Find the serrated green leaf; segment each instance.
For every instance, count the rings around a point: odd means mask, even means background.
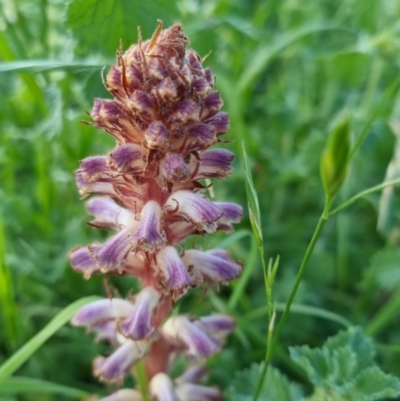
[[[311,382],[317,386],[328,386],[332,388],[339,388],[361,371],[366,368],[372,366],[374,357],[374,351],[372,341],[364,335],[360,328],[350,328],[349,330],[341,332],[335,336],[328,339],[322,348],[316,348],[312,349],[307,346],[297,347],[292,347],[290,350],[292,360],[301,366],[307,373]]]
[[[348,331],[342,332],[331,338],[320,348],[311,349],[307,346],[290,348],[292,360],[300,365],[307,373],[310,380],[316,387],[313,395],[306,400],[311,401],[372,401],[400,396],[400,380],[392,375],[385,374],[374,362],[374,350],[372,341],[364,335],[360,328],[350,328]]]
[[[374,364],[375,352],[373,343],[371,339],[365,335],[360,327],[352,327],[346,331],[342,331],[327,340],[324,346],[332,351],[340,347],[348,345],[352,348],[351,349],[355,354],[357,358],[357,373],[363,369],[371,366]]]
[[[71,0],[68,7],[66,23],[67,27],[71,29],[77,42],[75,53],[82,56],[90,53],[97,52],[103,54],[115,54],[121,39],[125,48],[131,44],[137,42],[137,27],[140,26],[144,39],[149,38],[157,26],[157,20],[161,19],[166,25],[170,25],[178,15],[175,2],[164,0],[154,0],[141,2],[129,0],[110,0],[106,1],[94,0]]]
[[[303,346],[299,347],[290,347],[290,355],[292,360],[305,370],[311,382],[316,386],[322,386],[324,382],[324,378],[328,376],[330,370],[329,361],[329,356],[327,352],[323,350],[319,349],[312,349],[307,346]]]
[[[373,401],[388,398],[400,397],[400,380],[396,377],[392,375],[384,373],[378,366],[374,366],[367,369],[365,369],[349,384],[344,396],[351,401]]]
[[[288,380],[276,369],[269,367],[258,398],[264,401],[296,401],[301,399],[299,391],[294,385],[290,384]],[[225,393],[227,400],[232,401],[252,401],[258,382],[259,377],[263,369],[263,364],[253,364],[250,368],[237,373],[232,383],[228,388]]]

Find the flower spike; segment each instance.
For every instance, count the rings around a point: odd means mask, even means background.
[[[234,154],[225,149],[210,149],[213,144],[225,142],[221,138],[229,128],[229,115],[222,111],[223,101],[215,86],[216,80],[210,69],[203,66],[204,59],[189,47],[180,23],[165,29],[160,21],[151,39],[143,41],[139,30],[138,43],[117,52],[117,63],[111,67],[105,79],[105,85],[112,99],[95,99],[91,113],[92,126],[103,130],[114,138],[115,146],[105,155],[91,156],[82,160],[75,174],[77,187],[82,198],[90,196],[86,204],[88,213],[93,216],[90,226],[111,232],[103,242],[75,248],[68,255],[73,268],[87,279],[94,275],[119,276],[129,284],[133,278],[139,282],[124,298],[107,287],[108,298],[87,304],[76,313],[71,322],[75,326],[82,326],[94,334],[97,341],[106,341],[112,350],[107,357],[98,356],[93,363],[94,375],[102,381],[120,384],[141,358],[149,379],[148,395],[126,387],[106,397],[101,401],[142,401],[150,398],[155,401],[219,401],[222,395],[218,389],[199,384],[206,372],[203,365],[191,365],[182,376],[174,379],[168,375],[177,354],[184,352],[194,361],[210,357],[219,351],[226,337],[235,327],[235,320],[228,315],[216,314],[199,318],[191,315],[171,315],[175,302],[192,288],[202,285],[225,283],[238,277],[243,265],[232,260],[227,251],[221,249],[205,251],[185,248],[185,240],[190,236],[204,235],[220,230],[231,233],[234,224],[239,223],[243,213],[242,206],[229,202],[213,202],[205,195],[211,179],[225,179],[233,170]]]

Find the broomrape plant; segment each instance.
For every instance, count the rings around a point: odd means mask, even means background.
[[[215,87],[215,79],[209,68],[204,68],[198,54],[187,47],[189,42],[178,23],[163,31],[161,22],[151,39],[143,42],[139,33],[138,44],[133,45],[125,52],[117,51],[117,64],[112,66],[104,82],[108,91],[115,97],[111,100],[95,99],[91,115],[94,126],[104,130],[115,138],[116,146],[108,155],[94,156],[82,160],[76,174],[76,183],[83,198],[94,194],[86,204],[89,214],[93,215],[92,227],[114,231],[105,244],[94,243],[71,250],[69,258],[74,269],[88,279],[94,274],[133,276],[140,281],[141,289],[136,295],[125,298],[108,298],[90,303],[79,310],[71,321],[73,325],[86,327],[97,334],[97,339],[110,342],[116,350],[108,357],[97,356],[93,364],[94,375],[104,382],[120,384],[138,361],[143,360],[149,382],[147,395],[132,389],[122,389],[102,400],[143,400],[150,395],[159,401],[210,401],[220,399],[219,389],[198,384],[205,372],[202,360],[218,352],[226,337],[235,327],[234,318],[218,313],[210,316],[171,315],[175,302],[189,290],[203,285],[225,283],[239,276],[243,267],[231,259],[225,250],[184,249],[183,242],[189,235],[203,235],[220,230],[232,232],[232,224],[240,221],[243,208],[235,203],[210,201],[205,195],[204,179],[225,178],[231,173],[234,154],[224,149],[210,149],[229,128],[229,116],[221,110],[223,102]],[[180,353],[187,354],[189,365],[184,375],[173,379],[168,375],[171,365]]]
[[[100,399],[107,401],[366,401],[400,398],[398,328],[393,320],[400,306],[399,274],[398,206],[393,186],[399,184],[399,81],[397,77],[396,2],[343,1],[339,4],[283,2],[147,2],[80,0],[70,0],[67,12],[61,2],[43,1],[35,8],[27,1],[6,8],[1,18],[1,71],[15,71],[1,86],[6,102],[2,109],[1,175],[5,193],[0,220],[0,395],[17,399]],[[234,154],[220,147],[230,123],[210,69],[203,66],[204,59],[191,49],[180,25],[175,24],[164,30],[161,22],[150,40],[143,41],[139,32],[138,44],[117,52],[117,61],[103,78],[109,96],[92,76],[93,70],[113,63],[115,45],[120,38],[132,44],[132,27],[141,24],[144,32],[160,14],[167,21],[182,21],[202,55],[213,49],[219,85],[229,111],[239,166],[225,190],[243,205],[246,191],[235,191],[231,184],[247,188],[248,220],[239,231],[221,243],[236,244],[235,254],[246,262],[246,270],[223,249],[200,248],[192,243],[207,244],[208,233],[231,232],[242,217],[242,206],[207,197],[213,179],[224,179],[231,173]],[[94,94],[105,99],[96,99],[87,124],[108,132],[116,141],[103,155],[84,158],[76,172],[76,184],[92,218],[90,226],[107,231],[104,241],[77,247],[68,253],[72,267],[91,283],[74,274],[63,276],[67,251],[85,240],[76,239],[81,207],[70,187],[71,169],[88,154],[87,127],[78,124],[80,111],[90,108]],[[92,362],[95,377],[107,385],[106,395],[90,396],[81,374],[81,359],[94,348],[80,335],[65,348],[63,338],[75,328],[69,328],[29,365],[21,366],[71,318],[73,326],[84,327],[108,348]],[[107,290],[103,298],[92,296],[79,299],[83,285],[90,294],[103,278]],[[236,321],[225,310],[237,317],[237,339],[211,362],[235,327]],[[219,295],[206,290],[238,278],[231,291]],[[43,317],[55,314],[54,306],[68,304],[41,330]],[[110,275],[123,283],[121,293],[107,285]],[[215,365],[215,377],[208,383],[206,366]],[[205,300],[202,304],[189,292],[193,288]],[[86,352],[59,365],[71,353]],[[364,198],[353,215],[349,207]],[[205,316],[212,304],[219,312]],[[346,328],[331,338],[338,324]],[[9,359],[2,356],[22,345]]]

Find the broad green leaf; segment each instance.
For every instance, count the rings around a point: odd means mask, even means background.
[[[90,297],[86,297],[76,301],[65,308],[53,318],[47,326],[46,326],[36,335],[14,354],[4,363],[0,366],[0,384],[9,377],[24,363],[54,334],[71,319],[78,309],[88,303],[96,300],[100,298],[96,296],[92,296]]]
[[[324,347],[330,350],[331,352],[339,348],[344,346],[349,345],[357,358],[357,372],[363,369],[371,366],[374,364],[375,352],[373,343],[371,339],[364,334],[360,327],[353,327],[345,331],[341,331],[336,335],[328,339],[324,345]]]
[[[277,370],[269,366],[267,372],[261,391],[259,395],[259,399],[265,401],[295,401],[300,399],[300,395],[298,390],[295,386],[290,384],[288,380]],[[232,382],[231,386],[229,386],[225,393],[227,400],[232,401],[252,401],[254,393],[258,384],[258,380],[263,368],[263,364],[254,364],[248,369],[238,372]]]
[[[345,394],[346,399],[353,401],[371,401],[399,397],[400,395],[400,380],[392,375],[384,373],[377,365],[364,370],[357,376],[353,382],[349,383],[348,388]]]
[[[350,149],[349,126],[349,118],[348,114],[344,114],[334,126],[330,132],[327,145],[321,159],[321,167],[320,169],[322,182],[325,193],[328,197],[334,196],[340,188],[346,178],[347,172],[348,158]]]
[[[330,365],[331,361],[327,352],[320,349],[311,349],[307,346],[300,347],[294,347],[290,348],[290,355],[292,360],[304,369],[308,376],[310,381],[316,386],[322,386],[324,382],[324,378],[328,376],[331,366]]]
[[[75,53],[81,56],[96,52],[103,54],[113,55],[119,47],[120,39],[125,49],[133,43],[137,43],[137,27],[140,27],[144,39],[149,38],[157,26],[157,20],[162,20],[167,27],[178,17],[175,3],[167,0],[136,1],[130,0],[110,0],[106,1],[96,0],[71,0],[68,7],[66,25],[70,28],[77,43]]]
[[[311,401],[372,401],[400,396],[400,379],[385,373],[374,363],[374,348],[371,340],[363,334],[360,328],[351,328],[345,332],[341,332],[327,341],[323,347],[312,349],[307,346],[299,347],[294,347],[290,349],[292,360],[301,366],[306,372],[315,387],[313,395],[306,400]]]
[[[374,351],[372,341],[362,333],[361,328],[351,328],[344,332],[341,332],[335,336],[327,340],[322,348],[316,348],[312,349],[307,346],[289,348],[292,360],[301,366],[307,373],[311,382],[317,386],[329,385],[331,387],[342,386],[346,381],[354,377],[358,372],[373,365]]]
[[[25,393],[32,394],[57,394],[74,398],[81,398],[86,397],[90,394],[82,390],[46,381],[42,380],[28,378],[22,377],[11,377],[1,384],[0,389],[0,394],[21,394]]]

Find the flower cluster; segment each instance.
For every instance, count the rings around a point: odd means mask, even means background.
[[[133,297],[105,299],[88,304],[77,313],[72,323],[95,332],[98,338],[109,342],[117,348],[109,357],[98,357],[94,362],[94,374],[103,381],[120,383],[138,359],[144,359],[149,380],[149,394],[157,400],[206,401],[219,399],[219,390],[198,384],[205,371],[196,361],[214,355],[220,348],[226,335],[234,329],[235,321],[229,316],[217,314],[199,318],[188,315],[169,316],[175,301],[189,289],[208,283],[224,283],[239,276],[243,266],[231,260],[225,250],[183,249],[182,243],[189,235],[202,235],[220,230],[231,232],[233,223],[241,221],[242,209],[239,205],[227,202],[213,202],[204,195],[204,179],[223,178],[230,174],[234,154],[224,149],[210,149],[229,128],[228,114],[220,111],[224,102],[214,89],[215,79],[210,70],[203,67],[201,58],[192,50],[187,49],[188,41],[178,23],[163,31],[161,23],[150,40],[133,45],[125,52],[117,52],[117,64],[112,66],[105,80],[106,89],[114,96],[113,100],[96,99],[91,114],[95,127],[103,129],[116,139],[116,147],[107,155],[89,157],[81,161],[75,176],[81,197],[96,194],[86,203],[88,212],[95,218],[89,223],[95,227],[115,231],[107,241],[76,248],[69,255],[72,266],[86,278],[102,273],[136,276],[141,284],[141,291]],[[183,376],[172,381],[167,372],[175,357],[183,351],[193,363]],[[123,389],[103,400],[142,400],[138,391]]]

